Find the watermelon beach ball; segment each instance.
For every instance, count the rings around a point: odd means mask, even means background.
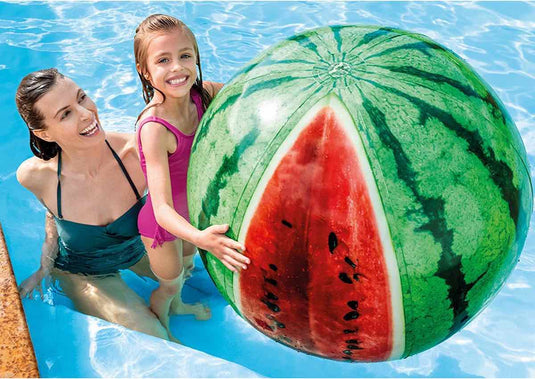
[[[526,237],[532,206],[532,191],[525,148],[511,118],[491,88],[460,57],[425,36],[391,28],[370,26],[334,26],[311,30],[285,40],[261,54],[233,77],[213,101],[200,125],[193,145],[188,177],[188,197],[191,222],[201,229],[224,222],[230,225],[229,236],[245,244],[251,265],[235,275],[208,252],[202,252],[204,263],[217,288],[236,311],[256,329],[280,343],[303,352],[335,360],[356,361],[379,361],[397,359],[421,352],[445,340],[469,322],[492,299],[516,264]]]

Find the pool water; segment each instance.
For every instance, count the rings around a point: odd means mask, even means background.
[[[19,164],[30,155],[27,131],[16,111],[14,96],[19,81],[25,74],[38,69],[55,67],[75,80],[96,101],[104,129],[133,132],[135,119],[143,106],[141,91],[134,68],[132,41],[135,26],[150,13],[168,13],[184,20],[196,35],[199,43],[204,78],[225,83],[242,66],[272,44],[304,30],[330,24],[375,24],[392,26],[425,34],[459,54],[493,87],[516,123],[526,146],[533,179],[535,170],[535,3],[484,2],[480,3],[411,2],[210,2],[136,3],[132,2],[74,3],[67,2],[33,3],[0,3],[0,107],[5,124],[0,130],[0,216],[18,283],[38,268],[45,211],[38,201],[17,183],[14,173]],[[51,289],[45,295],[45,302],[37,299],[23,301],[41,375],[50,377],[163,377],[441,377],[535,377],[535,320],[534,316],[535,280],[535,232],[531,228],[518,264],[503,288],[486,309],[461,331],[435,348],[401,361],[369,364],[352,364],[330,361],[296,352],[265,337],[239,318],[218,293],[198,259],[195,274],[185,287],[185,301],[205,301],[212,309],[213,319],[203,322],[195,321],[192,316],[173,317],[171,325],[174,332],[186,345],[181,346],[138,333],[74,311],[69,300]],[[147,300],[156,284],[125,271],[124,279]]]

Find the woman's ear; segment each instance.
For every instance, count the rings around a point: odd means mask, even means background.
[[[47,142],[55,142],[51,137],[49,134],[47,130],[32,130],[31,133],[32,133],[37,137]]]

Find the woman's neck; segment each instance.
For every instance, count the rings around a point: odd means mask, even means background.
[[[76,148],[62,147],[62,172],[79,175],[87,178],[96,177],[102,166],[109,158],[107,155],[110,152],[104,140],[103,142],[87,148]]]

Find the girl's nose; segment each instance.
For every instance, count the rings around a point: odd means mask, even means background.
[[[175,61],[174,65],[173,66],[173,71],[180,71],[182,68],[182,66],[179,61]]]

